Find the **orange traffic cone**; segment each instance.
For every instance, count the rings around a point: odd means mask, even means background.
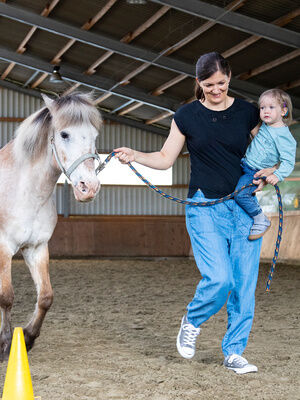
[[[3,392],[2,400],[34,400],[34,396],[26,348],[25,343],[24,336],[22,328],[16,327],[14,331],[11,348],[7,369]]]

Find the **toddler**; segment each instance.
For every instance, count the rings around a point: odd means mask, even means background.
[[[269,171],[265,173],[267,183],[274,185],[281,181],[291,173],[295,165],[296,143],[287,125],[292,121],[292,103],[289,95],[280,89],[271,89],[262,93],[259,99],[260,116],[262,124],[247,150],[245,156],[241,161],[241,165],[243,173],[236,188],[237,189],[252,182],[255,174],[260,170],[272,167],[278,163],[281,163],[278,169],[273,169],[273,174]],[[269,229],[271,222],[263,213],[254,194],[256,187],[252,186],[243,190],[235,196],[235,200],[253,220],[253,223],[248,240],[255,240],[263,236],[265,232]]]

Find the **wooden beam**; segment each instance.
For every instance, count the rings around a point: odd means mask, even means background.
[[[105,93],[101,96],[98,98],[94,100],[94,104],[97,105],[99,104],[107,98],[108,98],[113,94],[109,92],[108,92],[106,93]]]
[[[241,80],[246,80],[252,78],[252,77],[276,67],[277,66],[289,61],[299,56],[300,56],[300,49],[297,49],[283,56],[272,61],[262,65],[247,72],[242,73],[235,77]]]
[[[106,4],[94,17],[90,19],[81,26],[81,29],[85,30],[89,30],[93,26],[103,17],[116,2],[118,0],[109,0]],[[75,39],[70,39],[63,48],[59,50],[59,52],[55,55],[51,61],[51,63],[55,65],[60,64],[62,55],[65,54],[66,51],[70,49],[76,41]],[[41,84],[46,77],[47,77],[47,74],[43,74],[40,78],[31,85],[31,88],[34,88]]]
[[[299,87],[300,85],[300,79],[290,82],[288,82],[284,84],[278,86],[278,88],[282,89],[283,90],[287,90],[292,89],[296,87]]]
[[[169,55],[173,53],[203,33],[208,30],[215,25],[216,25],[216,21],[208,21],[202,25],[197,29],[191,33],[171,47],[168,51],[163,53],[165,55]],[[240,0],[234,0],[234,1],[227,5],[224,9],[230,11],[234,11],[238,9],[244,5],[247,0],[242,1]]]
[[[165,6],[161,8],[146,21],[136,29],[132,32],[130,32],[124,36],[121,40],[121,41],[125,43],[129,43],[135,39],[138,36],[150,27],[167,12],[170,8],[171,7]]]
[[[86,71],[87,74],[90,75],[94,74],[96,72],[96,68],[106,60],[112,55],[115,53],[112,51],[107,51],[100,57],[91,65],[89,67]]]
[[[157,96],[163,94],[166,89],[180,82],[189,76],[182,74],[161,85],[155,89],[154,90],[151,94]]]
[[[185,45],[207,30],[214,26],[217,23],[214,21],[209,21],[201,26],[183,39],[174,45],[160,53],[166,56],[171,54]],[[159,95],[163,94],[164,90],[178,83],[188,76],[183,74],[169,81],[153,90],[152,95]],[[133,71],[123,78],[123,82],[127,80],[129,84],[130,79],[142,72],[152,64],[148,63],[144,63]],[[242,1],[240,0],[235,0],[225,7],[225,9],[230,11],[235,10],[241,7],[247,0]]]
[[[63,95],[66,95],[71,93],[78,88],[81,84],[79,83],[75,83],[75,84],[71,86],[63,92]]]
[[[26,45],[36,30],[38,28],[34,26],[33,25],[23,40],[18,47],[17,50],[18,53],[23,54],[26,50]],[[52,2],[47,4],[45,8],[42,10],[41,15],[45,17],[47,17],[54,8],[58,3],[61,0],[52,0]],[[2,73],[1,78],[3,80],[7,77],[14,67],[16,63],[10,63],[4,72]],[[1,1],[4,2],[6,1]]]
[[[95,16],[85,23],[82,27],[82,29],[87,30],[89,30],[106,14],[117,1],[118,0],[109,0],[106,4]]]
[[[148,125],[152,124],[168,117],[174,114],[171,112],[164,112],[160,114],[155,117],[154,117],[151,119],[146,120],[146,122],[144,122]]]
[[[76,41],[75,39],[70,39],[58,52],[51,61],[51,64],[57,65],[61,63],[63,54],[64,54],[73,46]]]
[[[248,38],[222,53],[223,58],[228,58],[246,48],[252,44],[262,39],[262,37],[260,36],[253,35]],[[294,10],[287,14],[270,23],[281,27],[287,24],[300,15],[300,8]]]
[[[156,13],[145,22],[141,25],[133,32],[126,34],[120,41],[125,43],[129,43],[135,38],[142,33],[151,26],[168,11],[170,7],[164,6]],[[107,51],[99,58],[87,69],[86,73],[90,75],[96,73],[96,68],[115,53],[111,51]],[[124,77],[120,84],[120,85],[129,83],[129,81],[134,75],[131,73]],[[148,63],[144,63],[134,71],[138,70],[137,74],[147,68],[149,64]],[[110,96],[102,96],[98,99],[99,101],[98,105],[102,101],[108,98]]]
[[[152,124],[170,116],[174,114],[170,112],[164,112],[162,113],[161,113],[155,117],[146,121],[146,123],[147,125]],[[191,97],[182,103],[183,104],[187,104],[192,102],[192,101],[196,100],[195,96],[194,96],[192,97]]]
[[[33,89],[37,87],[46,79],[48,75],[47,73],[43,73],[31,86],[32,90]]]
[[[25,118],[13,117],[0,117],[0,122],[20,122],[24,121]]]
[[[128,105],[128,106],[123,108],[122,110],[118,112],[118,115],[124,115],[142,106],[144,104],[140,102],[135,102],[134,104]]]
[[[134,75],[135,73],[137,74],[144,70],[144,69],[148,68],[149,64],[148,63],[144,63],[134,71],[125,76],[122,81],[118,82],[119,85],[124,85],[128,84],[130,80]],[[98,104],[102,101],[103,101],[112,95],[113,93],[108,92],[106,96],[105,97],[103,96],[99,97],[99,102],[96,104]]]
[[[268,40],[282,44],[294,48],[299,48],[300,33],[295,30],[286,29],[276,26],[264,21],[247,16],[243,14],[229,11],[224,12],[224,8],[210,4],[206,1],[196,0],[151,0],[152,2],[164,5],[168,5],[177,10],[197,17],[215,21],[219,24],[226,26],[232,29],[241,31],[253,35],[262,36]]]
[[[16,63],[12,62],[7,66],[7,67],[3,73],[2,72],[1,79],[3,80],[5,79],[14,67],[15,67]]]
[[[129,43],[138,36],[151,26],[160,18],[170,9],[170,7],[164,6],[156,13],[145,22],[136,29],[135,31],[127,33],[120,41],[124,43]],[[91,65],[86,72],[86,73],[90,74],[94,74],[97,70],[95,69],[115,53],[112,51],[107,51]]]
[[[124,77],[120,83],[123,84],[129,84],[130,81],[133,77],[142,72],[149,67],[149,63],[146,62],[146,63],[141,64],[140,66],[133,71],[129,73]]]

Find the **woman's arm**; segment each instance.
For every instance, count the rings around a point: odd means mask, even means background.
[[[250,133],[251,139],[252,140],[257,134],[261,125],[261,121],[256,127],[252,129]]]
[[[181,132],[173,119],[171,126],[170,132],[168,137],[165,142],[161,150],[157,152],[147,153],[141,152],[125,147],[121,147],[113,150],[117,153],[116,156],[122,163],[126,163],[135,161],[140,164],[156,169],[160,169],[162,170],[167,169],[173,165],[179,154],[184,144],[185,140],[185,136]]]

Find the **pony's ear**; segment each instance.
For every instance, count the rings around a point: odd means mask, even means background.
[[[50,112],[53,106],[54,100],[51,99],[51,98],[44,94],[41,94],[46,106],[49,110]]]
[[[82,93],[80,94],[82,98],[83,98],[90,102],[93,102],[95,97],[95,92],[93,89],[92,91],[84,93]]]

